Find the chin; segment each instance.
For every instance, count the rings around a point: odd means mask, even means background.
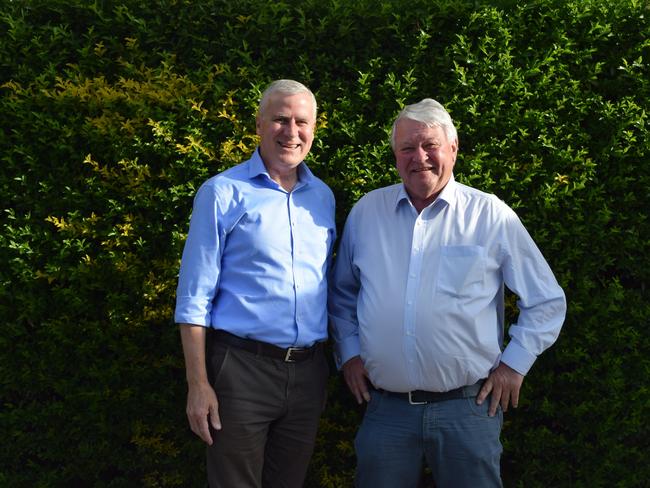
[[[300,164],[303,160],[305,158],[299,157],[293,157],[289,158],[279,158],[280,162],[284,165],[289,166],[296,166]]]

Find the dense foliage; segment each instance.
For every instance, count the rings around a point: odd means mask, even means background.
[[[317,139],[308,163],[336,191],[339,226],[353,203],[368,190],[398,181],[386,134],[400,107],[429,95],[444,104],[457,122],[460,136],[457,179],[498,195],[514,207],[548,259],[569,298],[569,313],[560,340],[538,360],[525,383],[520,409],[505,415],[503,473],[506,486],[642,486],[650,477],[644,454],[649,447],[650,299],[649,149],[650,73],[650,8],[641,0],[470,1],[466,0],[307,0],[303,1],[225,0],[4,0],[0,11],[0,312],[3,322],[0,344],[1,408],[0,485],[9,487],[128,486],[203,486],[203,448],[187,427],[184,411],[186,385],[177,329],[171,322],[176,276],[194,191],[204,179],[248,157],[256,145],[254,114],[261,89],[275,78],[295,78],[313,88],[320,103]],[[350,487],[354,465],[352,439],[361,414],[335,374],[307,486]],[[508,315],[516,314],[511,296]]]

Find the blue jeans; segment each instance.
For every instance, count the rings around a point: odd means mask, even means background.
[[[356,488],[417,488],[425,461],[431,470],[436,488],[464,488],[501,487],[500,470],[500,458],[502,447],[499,438],[504,416],[500,408],[494,417],[488,417],[489,396],[480,407],[475,402],[475,397],[449,400],[421,405],[412,405],[406,400],[383,392],[373,391],[365,415],[355,440],[357,459]]]

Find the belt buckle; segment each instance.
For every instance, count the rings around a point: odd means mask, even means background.
[[[291,347],[287,348],[284,360],[284,362],[291,363],[296,362],[296,360],[291,357],[293,352],[302,349],[300,348],[294,347]]]
[[[423,401],[419,402],[413,401],[412,396],[413,391],[409,391],[408,394],[409,405],[423,405],[428,403],[427,401]]]

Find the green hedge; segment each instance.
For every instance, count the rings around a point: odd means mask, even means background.
[[[203,486],[203,447],[188,429],[184,412],[186,386],[178,333],[171,321],[177,270],[193,195],[202,180],[248,157],[256,144],[254,114],[261,89],[275,78],[300,79],[315,91],[320,107],[317,138],[309,163],[336,193],[339,226],[354,202],[368,190],[398,181],[387,137],[391,122],[402,106],[430,95],[443,103],[457,121],[460,137],[457,179],[498,195],[515,208],[551,264],[569,299],[568,317],[558,343],[539,359],[526,381],[519,409],[505,415],[503,473],[506,486],[643,486],[650,474],[644,455],[649,447],[650,300],[649,223],[650,8],[642,0],[430,1],[308,0],[302,2],[251,0],[160,0],[153,2],[122,0],[6,0],[0,10],[0,219],[1,406],[0,485],[9,487],[108,486]],[[334,374],[307,486],[350,487],[354,466],[352,439],[362,413]],[[514,297],[509,297],[508,316],[515,315]]]

